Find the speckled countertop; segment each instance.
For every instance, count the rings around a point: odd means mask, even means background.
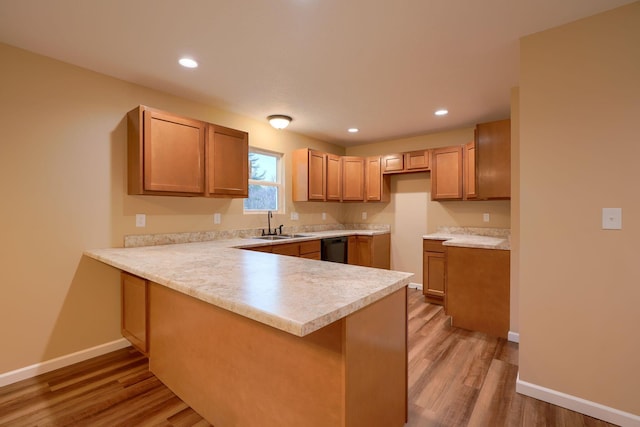
[[[510,250],[510,229],[484,228],[452,227],[440,227],[435,233],[423,235],[423,239],[438,240],[444,240],[443,245],[448,246],[488,249],[505,250]]]
[[[211,304],[298,336],[304,336],[352,313],[408,285],[413,274],[298,258],[245,250],[235,248],[270,244],[271,242],[253,238],[234,238],[204,242],[123,248],[85,250],[85,255],[117,268],[163,285]],[[358,234],[379,234],[385,232],[380,230],[340,230],[305,233],[304,238],[283,240],[277,243],[286,243],[334,236]]]

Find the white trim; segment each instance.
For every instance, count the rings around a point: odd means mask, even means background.
[[[508,334],[508,338],[507,336],[508,341],[516,343],[519,343],[519,333],[517,332],[509,331]]]
[[[418,283],[414,283],[412,282],[408,284],[408,288],[416,289],[421,290],[423,289],[423,285]]]
[[[61,368],[118,350],[132,345],[126,339],[122,338],[117,340],[73,353],[22,368],[4,373],[0,375],[0,388],[7,385]]]
[[[516,392],[528,396],[590,416],[596,418],[615,424],[626,427],[640,427],[640,416],[625,412],[574,396],[520,380],[519,372],[516,381]]]

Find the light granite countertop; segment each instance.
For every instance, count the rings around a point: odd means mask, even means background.
[[[504,229],[453,227],[443,227],[438,229],[436,233],[423,235],[423,239],[438,240],[443,240],[443,246],[449,246],[487,249],[506,250],[510,250],[510,230]]]
[[[304,336],[348,315],[408,285],[414,274],[349,265],[236,249],[242,247],[293,242],[329,237],[359,234],[371,235],[389,232],[377,230],[339,230],[303,233],[305,237],[273,242],[252,238],[236,238],[203,242],[136,247],[86,250],[85,255],[132,274],[139,276],[235,313],[298,336]]]

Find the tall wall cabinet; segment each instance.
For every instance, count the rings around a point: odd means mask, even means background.
[[[248,197],[248,133],[185,117],[145,106],[139,106],[127,114],[128,135],[128,193],[134,195],[159,195],[225,197]]]

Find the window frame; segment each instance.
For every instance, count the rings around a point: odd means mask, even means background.
[[[269,186],[277,188],[278,200],[277,199],[278,210],[270,210],[275,214],[285,214],[285,190],[284,177],[285,173],[284,168],[284,160],[285,154],[278,152],[257,147],[249,146],[249,155],[246,160],[249,164],[249,168],[248,186],[255,185]],[[253,153],[269,156],[276,158],[276,182],[255,180],[251,179],[251,166],[249,156]],[[243,214],[266,214],[270,209],[246,209],[244,199],[243,200]]]

